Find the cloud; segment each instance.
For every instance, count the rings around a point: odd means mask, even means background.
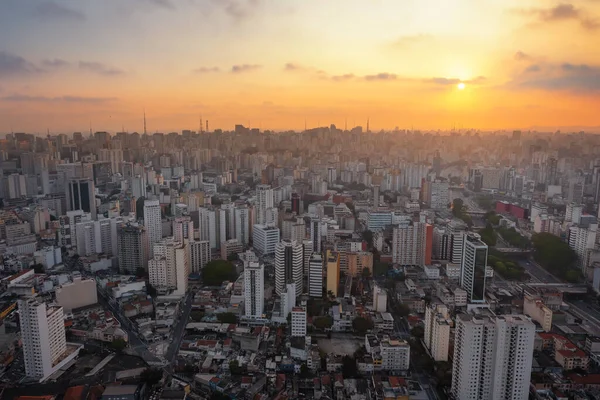
[[[508,87],[520,89],[535,89],[551,91],[562,91],[582,93],[596,93],[600,92],[600,66],[583,64],[561,63],[563,64],[535,64],[530,66],[524,71],[514,76],[512,81],[507,84]]]
[[[286,63],[284,67],[284,70],[290,72],[297,72],[295,71],[305,72],[311,70],[311,68],[305,67],[301,65],[293,63]]]
[[[92,97],[72,96],[68,95],[56,97],[36,96],[32,96],[20,94],[14,94],[9,96],[1,97],[0,100],[8,102],[43,102],[47,103],[56,102],[79,103],[101,103],[110,102],[118,99],[115,97]]]
[[[147,2],[163,8],[170,9],[174,9],[176,8],[174,4],[171,0],[144,0],[147,1]]]
[[[14,54],[3,51],[0,51],[0,77],[7,76],[20,75],[38,72],[42,71],[36,66],[22,57]]]
[[[397,75],[388,73],[377,73],[379,74],[371,75],[367,75],[363,78],[367,81],[384,81],[395,80],[397,79]]]
[[[218,67],[200,67],[198,68],[193,70],[194,73],[202,74],[207,73],[211,73],[220,72],[220,68]]]
[[[35,7],[33,11],[33,15],[41,19],[56,20],[60,20],[83,21],[86,19],[85,15],[79,11],[72,9],[52,1],[47,1],[39,4]]]
[[[595,30],[600,28],[600,22],[596,19],[586,14],[584,10],[568,3],[562,3],[550,8],[536,8],[524,10],[517,10],[518,13],[535,16],[538,22],[543,23],[549,23],[565,21],[577,21],[584,29],[591,30]]]
[[[42,66],[50,68],[59,68],[64,67],[69,65],[69,62],[66,61],[61,59],[46,59],[41,62]]]
[[[79,69],[105,76],[115,76],[124,74],[123,70],[113,67],[97,62],[93,62],[79,61]]]
[[[514,55],[514,59],[518,61],[523,61],[531,59],[531,56],[521,51],[519,51]]]
[[[539,65],[535,64],[528,66],[525,70],[525,72],[529,73],[533,72],[537,72],[541,71],[541,67]]]
[[[212,0],[213,4],[223,10],[226,14],[232,18],[237,21],[241,21],[246,19],[254,14],[259,6],[260,6],[261,0]]]
[[[427,83],[431,83],[437,85],[455,85],[459,83],[471,84],[476,85],[482,84],[488,79],[483,76],[479,76],[474,78],[466,80],[455,78],[436,77],[429,79],[424,80]]]
[[[416,44],[428,41],[433,39],[433,35],[427,34],[418,34],[416,35],[409,35],[400,37],[392,43],[393,46],[398,47],[404,47],[408,45]]]
[[[259,69],[263,67],[261,65],[253,64],[243,64],[241,65],[236,65],[232,66],[231,72],[234,73],[241,73],[254,71]]]
[[[356,75],[348,73],[350,74],[336,75],[328,77],[324,77],[324,79],[329,79],[336,82],[341,82],[351,80],[355,78],[355,76]]]

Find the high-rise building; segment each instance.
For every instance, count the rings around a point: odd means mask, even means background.
[[[195,273],[199,273],[206,265],[211,259],[211,250],[209,241],[200,241],[194,240],[188,242],[189,255],[190,259],[190,272]]]
[[[264,300],[264,265],[255,261],[251,261],[249,262],[244,262],[244,298],[245,316],[259,318],[263,316]]]
[[[375,285],[373,289],[373,310],[377,312],[381,312],[382,313],[387,311],[387,293],[385,289],[377,285]]]
[[[388,337],[384,337],[380,343],[381,365],[381,369],[388,371],[408,371],[410,363],[410,346],[405,340],[393,340]]]
[[[307,316],[306,309],[302,307],[294,307],[291,311],[291,337],[305,337],[307,332]]]
[[[183,242],[186,240],[194,240],[194,231],[193,222],[189,216],[183,216],[176,218],[173,222],[173,234],[175,241],[179,242]]]
[[[487,263],[488,247],[481,239],[480,235],[473,233],[466,233],[463,245],[463,253],[461,269],[460,286],[467,291],[469,301],[473,303],[481,303],[485,302],[486,270]]]
[[[7,176],[8,196],[9,199],[14,199],[27,196],[27,191],[26,176],[14,173]]]
[[[275,253],[276,247],[280,240],[280,229],[273,226],[262,225],[260,224],[255,224],[253,227],[253,244],[254,250],[258,253],[262,255],[267,255]]]
[[[250,221],[249,210],[247,206],[237,206],[234,211],[235,223],[235,237],[243,246],[247,246],[249,242],[250,238]]]
[[[459,314],[456,319],[451,393],[456,399],[475,400],[483,399],[488,400],[526,400],[529,396],[529,387],[534,347],[535,325],[524,316],[520,315],[512,315],[498,316],[488,313],[490,315],[477,315]]]
[[[276,245],[275,258],[275,290],[278,295],[284,290],[286,284],[291,283],[295,283],[295,292],[298,296],[303,293],[303,247],[301,243],[285,240],[280,242]]]
[[[159,200],[144,200],[144,225],[146,229],[149,249],[149,257],[152,258],[154,253],[154,244],[162,240],[162,230],[161,209]]]
[[[568,233],[568,243],[570,248],[574,250],[578,257],[577,263],[585,276],[587,276],[587,268],[589,267],[590,261],[589,252],[595,248],[598,226],[597,224],[591,224],[587,229],[579,226],[570,226]]]
[[[321,221],[318,219],[312,219],[310,222],[310,238],[312,242],[312,249],[314,253],[321,254]]]
[[[571,222],[575,224],[579,224],[581,220],[581,217],[583,213],[583,207],[581,204],[573,203],[567,203],[566,208],[564,220],[566,222]]]
[[[448,235],[449,245],[449,261],[456,264],[462,264],[463,248],[465,234],[467,227],[462,221],[452,220],[446,227],[446,234]]]
[[[317,254],[312,254],[309,262],[308,285],[308,293],[310,297],[323,298],[323,261],[321,255]]]
[[[380,201],[380,185],[373,185],[373,206],[375,207],[379,207]]]
[[[434,361],[448,361],[448,355],[450,336],[450,330],[451,320],[448,308],[443,304],[432,304],[427,305],[425,315],[424,341],[426,346],[429,350]]]
[[[257,212],[256,223],[261,224],[267,224],[267,209],[274,208],[274,199],[273,190],[270,185],[257,185],[256,190],[256,208]]]
[[[220,229],[217,229],[217,214],[215,210],[211,208],[202,207],[198,209],[199,217],[199,236],[200,240],[205,241],[209,241],[211,249],[217,249],[220,244],[218,236],[218,233],[220,233]]]
[[[67,351],[63,312],[63,308],[59,306],[48,306],[34,298],[18,300],[19,315],[25,372],[28,377],[39,379],[47,378],[55,372],[63,356]]]
[[[148,263],[148,273],[150,285],[156,288],[172,290],[174,295],[184,295],[187,290],[187,278],[189,274],[189,269],[188,251],[184,243],[178,242],[171,238],[166,238],[154,244],[154,257]]]
[[[393,258],[393,262],[402,265],[430,265],[433,243],[433,227],[428,224],[420,222],[402,221],[398,226],[393,229],[393,239],[392,244]]]
[[[146,228],[143,226],[128,223],[117,227],[117,240],[119,269],[122,273],[135,274],[139,267],[146,271],[148,260],[148,242]]]
[[[93,220],[96,220],[96,212],[95,189],[93,181],[91,179],[83,178],[71,179],[66,188],[67,210],[71,211],[76,210],[82,210],[87,213],[91,214]]]
[[[449,202],[449,185],[447,181],[436,180],[429,183],[429,205],[432,209],[439,210],[443,210],[448,208]]]
[[[331,292],[334,298],[338,296],[338,289],[340,281],[340,256],[338,252],[331,252],[329,249],[326,256],[327,270],[327,293]]]

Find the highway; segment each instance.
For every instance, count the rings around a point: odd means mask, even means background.
[[[544,269],[538,264],[532,260],[527,261],[519,261],[519,264],[532,276],[533,280],[538,281],[544,283],[562,283],[562,281]]]

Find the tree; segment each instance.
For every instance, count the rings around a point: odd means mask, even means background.
[[[159,383],[163,376],[163,372],[161,369],[147,368],[140,374],[140,380],[150,386],[153,386]]]
[[[497,241],[497,235],[493,228],[491,224],[488,223],[484,229],[479,232],[480,236],[481,236],[481,240],[489,246],[495,246]]]
[[[306,378],[310,377],[311,374],[309,369],[305,362],[301,365],[300,372],[300,377],[305,379]]]
[[[410,307],[404,303],[400,303],[402,304],[399,304],[397,311],[400,316],[405,317],[409,315],[410,313]]]
[[[135,273],[137,277],[142,278],[146,276],[146,272],[145,268],[141,267],[137,267]]]
[[[389,269],[389,264],[380,262],[376,262],[374,265],[373,271],[373,275],[376,276],[382,276],[386,275]]]
[[[371,276],[371,272],[368,267],[367,269],[366,266],[364,269],[363,267],[362,276],[365,278],[369,278]]]
[[[353,329],[360,334],[364,334],[368,332],[369,330],[373,329],[374,323],[373,325],[373,321],[364,317],[356,317],[352,322]]]
[[[240,367],[239,362],[236,360],[232,360],[234,361],[230,361],[229,365],[230,373],[233,375],[240,375],[244,372],[242,367]]]
[[[227,258],[227,260],[231,262],[238,261],[239,259],[239,257],[237,253],[231,253]]]
[[[235,281],[237,278],[237,272],[234,265],[230,261],[222,260],[209,261],[202,270],[202,279],[205,285],[212,286],[217,286],[221,285],[225,281]]]
[[[412,328],[410,332],[412,336],[416,337],[417,338],[423,338],[424,336],[424,328],[420,326],[416,326]]]
[[[453,200],[452,205],[452,212],[455,217],[460,218],[464,212],[464,203],[462,199],[461,198],[457,198]]]
[[[220,313],[216,315],[218,320],[222,323],[235,324],[237,323],[237,316],[233,313],[227,312],[225,313]]]
[[[534,259],[545,269],[549,272],[563,279],[566,279],[568,271],[572,270],[576,270],[575,263],[577,260],[577,254],[564,242],[558,237],[548,233],[539,233],[533,235],[532,240],[534,251]],[[570,273],[569,278],[574,278],[574,273]]]
[[[316,328],[321,330],[330,329],[333,325],[333,319],[331,316],[327,315],[328,316],[325,316],[313,318],[313,324]]]
[[[358,371],[356,361],[353,357],[346,355],[342,357],[342,374],[345,379],[353,378],[357,376],[358,375]]]
[[[110,347],[116,351],[118,353],[122,353],[125,348],[127,347],[127,343],[124,339],[118,338],[116,338],[111,342]]]
[[[42,264],[38,263],[33,266],[34,271],[36,274],[40,274],[44,273],[44,266]]]

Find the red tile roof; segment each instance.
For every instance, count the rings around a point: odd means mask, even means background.
[[[79,385],[81,386],[77,386],[69,387],[66,391],[63,399],[66,400],[81,400],[85,390],[85,386],[83,385]]]

